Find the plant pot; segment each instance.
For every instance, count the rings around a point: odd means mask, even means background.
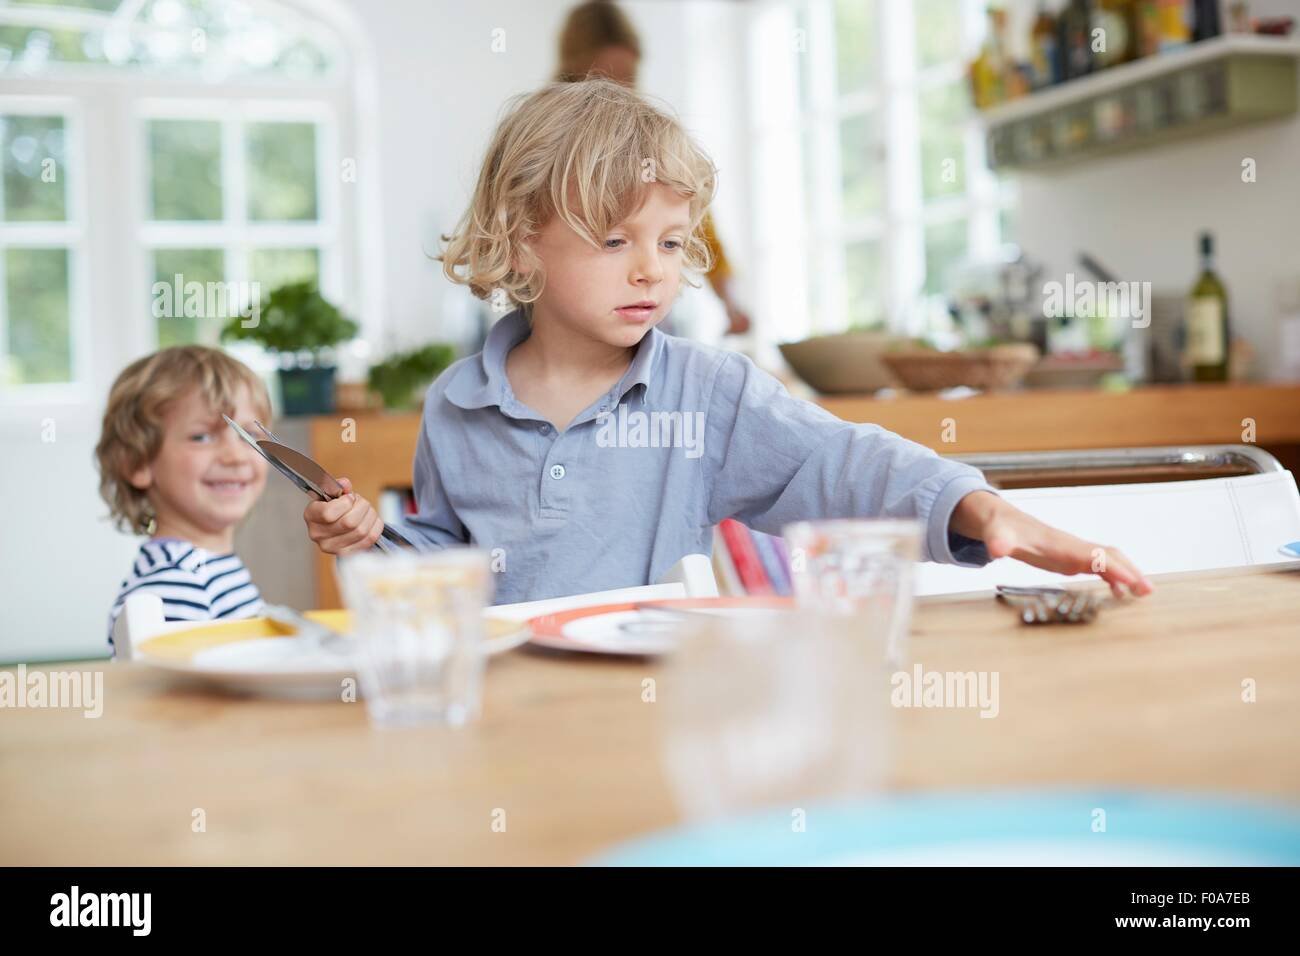
[[[332,366],[320,367],[279,369],[279,377],[282,414],[286,416],[303,416],[329,414],[335,410],[335,382],[336,368]]]

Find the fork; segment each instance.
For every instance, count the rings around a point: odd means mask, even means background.
[[[343,655],[350,655],[354,649],[353,639],[319,622],[308,619],[295,609],[282,605],[267,604],[263,609],[263,616],[279,624],[293,628],[296,632],[296,636],[328,652]]]
[[[1068,590],[1063,588],[998,586],[997,598],[1018,610],[1021,621],[1028,624],[1073,623],[1086,623],[1092,621],[1103,607],[1109,607],[1120,603],[1117,599],[1095,591]]]
[[[271,431],[258,420],[254,419],[253,423],[262,433],[266,435],[268,439],[279,444],[283,444]]]
[[[668,607],[645,603],[636,603],[632,609],[644,615],[652,615],[649,620],[641,619],[619,623],[619,630],[625,633],[636,634],[654,634],[671,633],[692,620],[709,619],[716,620],[718,616],[696,610]],[[660,615],[657,621],[653,615]]]

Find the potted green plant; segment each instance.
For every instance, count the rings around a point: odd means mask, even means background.
[[[222,340],[256,341],[280,357],[279,375],[282,410],[285,415],[328,414],[334,410],[335,365],[327,357],[328,350],[355,337],[358,331],[357,324],[344,316],[338,308],[324,298],[312,280],[284,285],[275,289],[252,317],[235,317],[222,329]]]
[[[432,343],[421,348],[402,353],[395,354],[370,368],[368,379],[370,388],[381,395],[386,410],[408,409],[418,404],[422,390],[455,360],[454,349],[448,344]]]

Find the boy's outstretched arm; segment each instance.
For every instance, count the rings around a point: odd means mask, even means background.
[[[961,499],[952,513],[950,529],[961,535],[983,542],[991,558],[1007,556],[1043,569],[1064,574],[1095,573],[1108,583],[1116,596],[1123,596],[1124,588],[1139,596],[1153,592],[1153,586],[1129,559],[1117,549],[1094,544],[1052,527],[1020,510],[999,496],[983,491],[975,491]]]
[[[1115,589],[1144,595],[1153,589],[1129,559],[1115,549],[1095,545],[1044,524],[1005,501],[975,467],[936,455],[931,449],[870,424],[848,424],[815,405],[792,398],[781,384],[743,356],[728,352],[719,362],[707,420],[705,462],[711,466],[707,479],[707,518],[711,524],[730,516],[757,530],[777,535],[788,522],[813,519],[859,517],[917,518],[923,526],[922,559],[975,567],[1004,555],[1061,574],[1098,574]]]

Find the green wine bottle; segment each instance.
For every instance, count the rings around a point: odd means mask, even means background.
[[[1186,350],[1194,382],[1227,381],[1230,342],[1227,293],[1222,283],[1213,270],[1214,243],[1211,233],[1203,233],[1200,238],[1202,270],[1189,295],[1186,313]]]

